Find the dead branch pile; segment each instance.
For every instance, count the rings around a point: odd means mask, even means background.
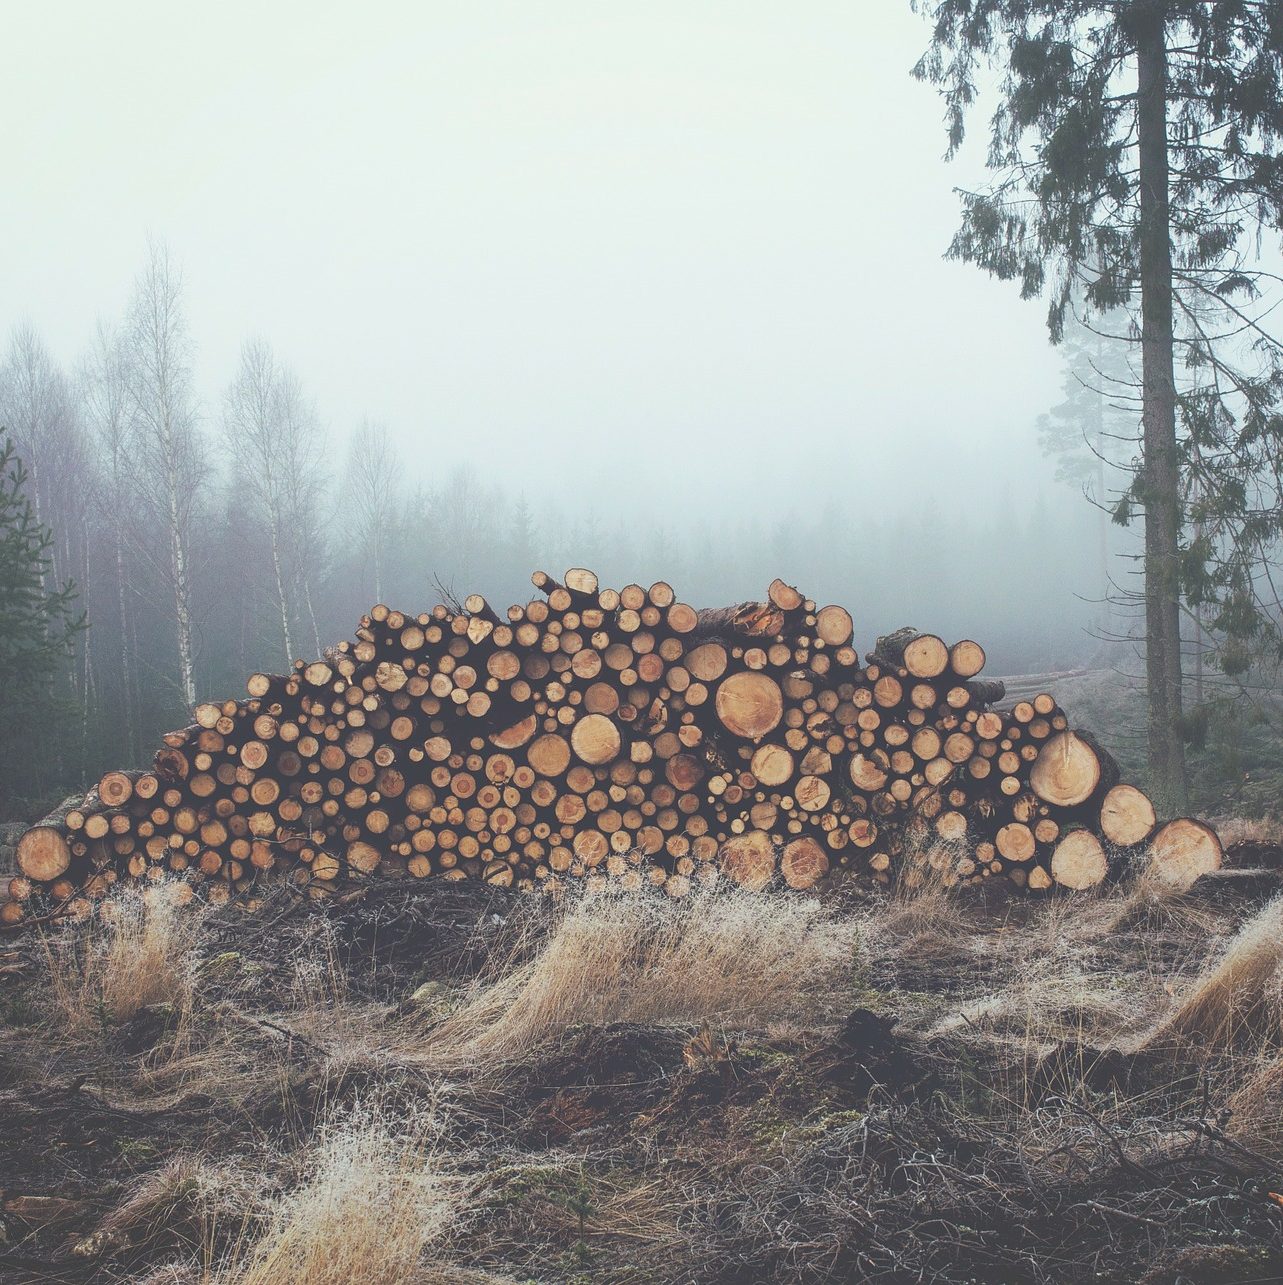
[[[1221,844],[1208,825],[1183,817],[1160,825],[1145,793],[1119,781],[1115,761],[1043,691],[1002,709],[1003,684],[977,677],[986,659],[981,645],[903,629],[880,639],[861,665],[846,609],[817,605],[777,579],[763,602],[700,612],[678,600],[670,584],[602,589],[592,571],[573,569],[559,583],[540,571],[531,578],[544,597],[497,615],[479,595],[414,617],[379,605],[363,618],[355,639],[283,676],[252,674],[248,699],[199,704],[193,725],[166,735],[150,771],[108,771],[86,798],[69,801],[24,834],[1,918],[12,924],[52,904],[81,914],[118,879],[157,879],[180,871],[218,900],[249,890],[259,873],[281,867],[318,896],[369,873],[478,880],[525,889],[557,887],[567,877],[653,883],[676,897],[721,874],[748,888],[809,888],[841,872],[917,882],[930,870],[947,885],[1004,877],[1025,889],[1090,888],[1138,855],[1163,877],[1185,883],[1221,863]]]

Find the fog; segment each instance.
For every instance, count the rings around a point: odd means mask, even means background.
[[[296,373],[327,431],[331,539],[345,543],[346,441],[365,418],[387,425],[407,495],[417,483],[439,508],[462,475],[494,516],[493,490],[532,507],[532,554],[595,566],[610,580],[664,577],[700,603],[758,595],[777,572],[854,609],[863,641],[905,622],[984,639],[1000,670],[1066,663],[1090,651],[1098,566],[1076,546],[1094,539],[1096,515],[1038,448],[1037,418],[1062,397],[1063,357],[1047,343],[1042,306],[942,255],[958,217],[954,186],[977,176],[976,153],[947,166],[941,103],[908,73],[930,34],[906,3],[470,4],[231,3],[204,9],[133,1],[125,5],[6,6],[0,34],[11,56],[0,89],[8,130],[6,196],[0,207],[0,330],[29,322],[65,370],[76,369],[100,319],[120,318],[153,237],[180,267],[200,433],[214,445],[224,438],[223,400],[246,338],[261,335]],[[441,522],[404,555],[422,574],[393,584],[408,610],[425,608],[433,575],[504,602],[528,581],[494,518],[490,558],[475,557],[468,526]],[[375,594],[367,561],[357,560],[324,624],[344,634]],[[396,538],[420,539],[410,519]]]

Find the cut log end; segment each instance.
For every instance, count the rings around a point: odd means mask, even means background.
[[[1109,842],[1122,847],[1130,847],[1143,842],[1153,832],[1157,820],[1153,804],[1146,794],[1135,786],[1120,783],[1109,790],[1101,804],[1100,831]]]
[[[759,891],[767,887],[775,873],[776,856],[775,849],[769,834],[759,830],[751,830],[744,834],[731,838],[723,844],[720,854],[721,871],[735,883],[749,891]]]
[[[781,874],[787,886],[796,890],[805,890],[811,888],[827,875],[830,867],[828,855],[818,842],[807,835],[794,840],[786,845],[781,855],[780,868]]]
[[[1096,886],[1104,880],[1108,871],[1108,862],[1103,845],[1096,835],[1084,828],[1071,831],[1060,840],[1052,856],[1050,872],[1056,883],[1069,889],[1080,890]]]
[[[731,675],[719,685],[715,700],[715,710],[723,726],[734,735],[746,739],[755,740],[773,730],[782,720],[784,709],[783,695],[779,686],[769,675],[758,671],[743,671]]]
[[[1149,871],[1164,884],[1178,889],[1187,889],[1200,877],[1221,867],[1223,860],[1223,848],[1215,831],[1205,823],[1192,818],[1178,818],[1163,824],[1155,834],[1150,847]]]
[[[26,831],[19,839],[16,851],[17,865],[24,875],[35,881],[49,882],[58,878],[69,868],[71,861],[70,847],[60,825],[41,823]]]
[[[1029,776],[1030,786],[1038,797],[1047,803],[1063,807],[1072,807],[1084,803],[1099,786],[1102,775],[1102,764],[1098,753],[1087,741],[1072,731],[1065,730],[1049,738],[1039,752]]]

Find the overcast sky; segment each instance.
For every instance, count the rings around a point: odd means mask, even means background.
[[[905,503],[907,477],[934,494],[986,486],[1055,489],[1032,425],[1058,394],[1060,363],[1045,339],[1042,304],[1021,304],[1016,289],[941,258],[958,215],[952,187],[967,174],[945,163],[940,101],[908,74],[929,33],[905,0],[492,2],[335,3],[231,0],[216,5],[72,0],[0,6],[5,179],[0,201],[0,327],[29,317],[67,362],[87,344],[96,317],[120,314],[152,233],[184,264],[189,320],[199,347],[198,380],[211,430],[243,337],[260,333],[298,370],[337,437],[365,415],[386,421],[428,474],[469,459],[518,485],[571,495],[591,486],[604,506],[647,489],[669,508],[723,493],[753,505],[771,494],[838,493],[869,509]]]

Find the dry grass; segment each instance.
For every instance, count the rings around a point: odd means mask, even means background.
[[[1174,1009],[1144,1041],[1150,1047],[1172,1042],[1200,1049],[1212,1054],[1245,1047],[1255,1049],[1283,1042],[1283,898],[1274,899],[1247,921],[1229,943],[1221,957],[1198,977]]]
[[[425,1250],[442,1239],[460,1214],[462,1194],[457,1184],[441,1172],[435,1157],[439,1124],[432,1110],[392,1112],[359,1104],[335,1122],[323,1128],[301,1183],[277,1203],[256,1243],[241,1257],[241,1266],[223,1279],[247,1285],[347,1285],[351,1282],[391,1283],[417,1279]]]
[[[1243,1144],[1278,1161],[1283,1159],[1283,1059],[1277,1058],[1258,1064],[1256,1069],[1230,1097],[1227,1104],[1231,1113],[1226,1132]]]
[[[245,1218],[255,1194],[255,1184],[244,1171],[228,1165],[217,1165],[198,1155],[182,1151],[159,1169],[142,1177],[90,1235],[78,1242],[71,1251],[78,1257],[92,1259],[128,1246],[136,1252],[142,1245],[161,1244],[199,1254],[207,1253],[218,1223]]]
[[[516,1058],[573,1025],[639,1022],[682,1025],[705,1021],[757,1025],[811,1012],[853,967],[857,938],[856,924],[816,899],[704,889],[676,902],[654,894],[610,891],[572,901],[543,949],[530,961],[480,991],[432,1032],[429,1055],[452,1061]]]
[[[157,1004],[171,1004],[178,1019],[190,1013],[194,986],[193,953],[201,935],[201,912],[184,901],[185,886],[178,883],[151,885],[143,891],[127,891],[102,904],[88,927],[67,928],[62,935],[46,940],[50,1000],[56,1024],[76,1033],[130,1020],[143,1009]]]
[[[1247,843],[1257,845],[1283,845],[1283,819],[1275,814],[1259,818],[1228,817],[1217,819],[1215,823],[1221,841],[1227,849],[1239,843]]]

